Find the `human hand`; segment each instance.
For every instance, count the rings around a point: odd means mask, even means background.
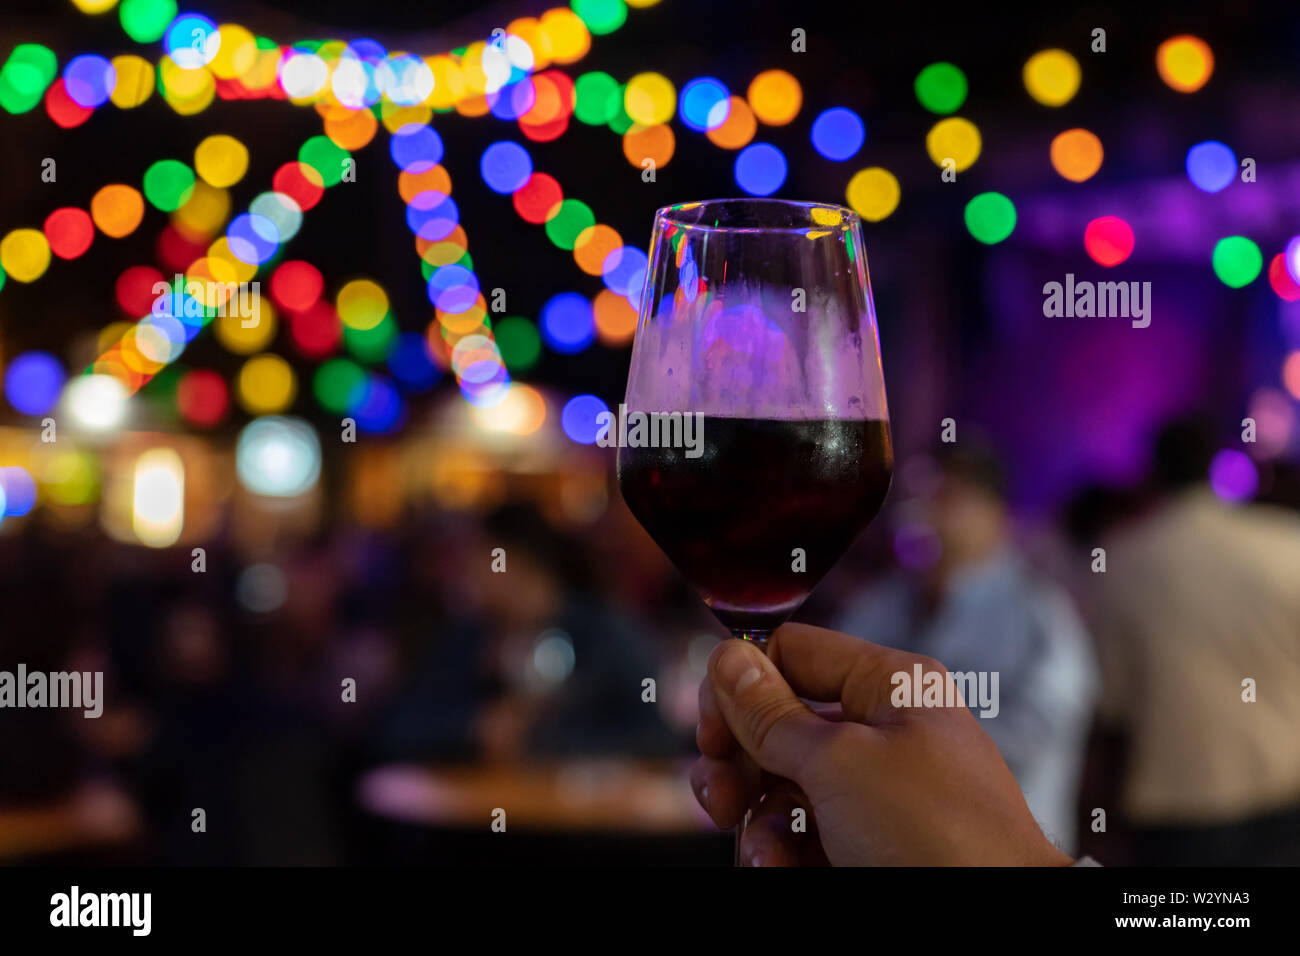
[[[714,650],[701,689],[697,742],[703,756],[693,766],[690,777],[698,800],[719,827],[734,827],[750,808],[755,812],[741,839],[740,860],[748,865],[888,865],[1069,866],[1073,860],[1050,843],[1032,816],[1016,782],[994,744],[966,707],[904,708],[891,704],[891,675],[920,663],[924,673],[946,670],[935,660],[878,646],[841,633],[790,623],[773,634],[769,657],[745,642],[727,639]],[[806,810],[807,833],[792,832],[793,811]],[[745,771],[746,756],[766,773],[761,781]],[[839,705],[814,713],[800,698]]]

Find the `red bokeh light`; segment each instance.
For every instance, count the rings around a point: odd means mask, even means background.
[[[517,213],[526,221],[535,224],[544,224],[564,198],[562,188],[554,178],[544,173],[534,173],[522,187],[513,193],[512,200]]]
[[[141,265],[131,267],[123,271],[115,283],[115,296],[119,305],[126,314],[138,319],[150,313],[157,296],[154,291],[154,285],[166,281],[162,273],[151,266]]]
[[[323,278],[320,272],[310,263],[300,260],[293,260],[282,263],[275,271],[270,280],[271,293],[276,303],[287,310],[298,311],[309,309],[319,300],[323,290]]]
[[[316,170],[298,161],[291,161],[280,167],[275,174],[272,181],[273,189],[292,198],[304,212],[314,207],[320,200],[324,193],[323,179]]]
[[[93,108],[84,107],[72,100],[66,91],[64,81],[61,77],[46,90],[45,105],[47,113],[56,124],[65,129],[73,128],[85,123],[94,112]]]
[[[304,311],[292,313],[290,320],[290,331],[295,348],[305,357],[315,359],[327,357],[337,349],[342,337],[342,325],[333,307],[328,302],[319,301]]]
[[[1134,249],[1135,239],[1132,229],[1127,222],[1117,216],[1106,216],[1092,220],[1086,228],[1084,238],[1085,249],[1090,257],[1102,266],[1112,267],[1121,263],[1128,259]]]
[[[1271,261],[1268,272],[1269,280],[1274,292],[1285,301],[1292,302],[1300,300],[1300,286],[1291,277],[1287,270],[1284,254],[1279,253]]]
[[[215,426],[223,420],[229,407],[229,393],[226,383],[218,373],[207,370],[195,370],[186,374],[177,385],[176,400],[178,411],[190,423],[206,427]]]
[[[54,211],[45,220],[43,230],[53,254],[63,259],[74,259],[85,253],[89,248],[93,240],[95,231],[92,219],[86,211],[75,207],[64,207]]]

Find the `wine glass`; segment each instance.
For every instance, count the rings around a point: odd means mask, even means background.
[[[800,607],[814,587],[878,513],[892,478],[893,454],[875,318],[859,219],[851,210],[829,204],[760,199],[725,199],[668,206],[656,214],[627,387],[617,426],[619,485],[630,510],[733,636],[765,649],[771,632]]]

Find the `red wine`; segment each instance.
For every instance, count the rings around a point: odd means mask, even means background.
[[[876,420],[787,421],[709,417],[703,417],[703,454],[690,459],[682,448],[622,447],[618,454],[618,477],[624,499],[638,520],[728,629],[772,630],[792,614],[880,509],[892,478],[893,452],[888,422]],[[795,549],[802,549],[806,566],[799,571]]]

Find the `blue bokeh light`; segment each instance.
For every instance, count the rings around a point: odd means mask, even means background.
[[[767,196],[777,191],[785,181],[788,169],[785,157],[777,147],[764,143],[754,143],[742,150],[735,162],[735,178],[738,186],[748,194],[758,196]]]

